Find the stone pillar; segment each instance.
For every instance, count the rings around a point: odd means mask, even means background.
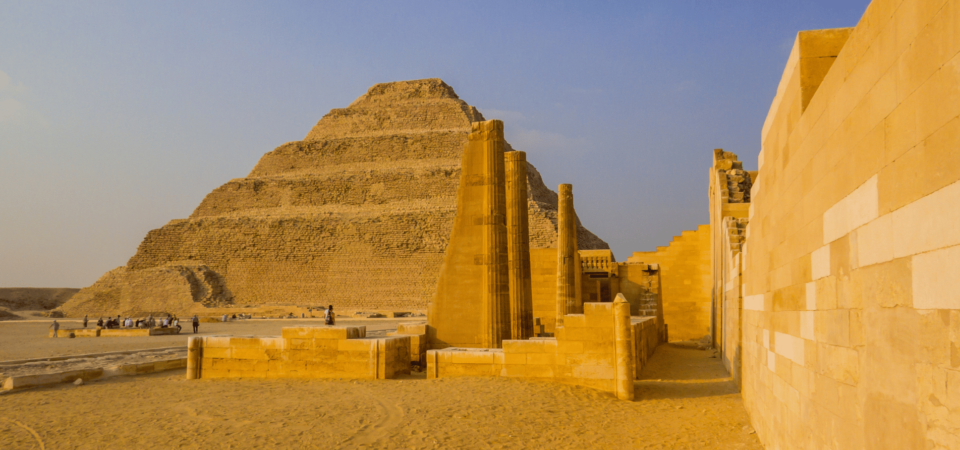
[[[187,364],[186,377],[188,380],[199,379],[201,375],[202,342],[202,337],[189,337],[188,342]]]
[[[504,151],[503,122],[498,120],[473,123],[473,131],[469,136],[470,141],[477,141],[481,146],[484,173],[488,178],[484,180],[483,210],[482,214],[483,228],[483,255],[482,260],[484,265],[483,280],[483,325],[481,343],[484,348],[500,348],[505,337],[509,335],[509,279],[507,242]]]
[[[604,300],[602,297],[602,286],[600,278],[595,280],[596,300],[598,302],[603,302]]]
[[[505,166],[506,182],[508,254],[510,304],[510,339],[527,339],[533,336],[532,295],[532,283],[530,263],[528,209],[527,165],[524,151],[505,152]]]
[[[508,334],[510,325],[505,183],[503,125],[500,120],[473,123],[462,157],[460,186],[457,191],[457,211],[437,285],[437,292],[428,309],[427,338],[431,349],[450,347],[497,348]]]
[[[577,266],[576,229],[576,221],[573,204],[572,184],[560,184],[559,188],[558,223],[558,265],[557,288],[557,310],[556,327],[563,326],[563,315],[577,312],[577,280],[580,270]]]
[[[616,394],[618,399],[625,400],[634,400],[634,382],[636,364],[630,318],[630,305],[622,294],[618,294],[613,304],[615,325],[616,373]]]

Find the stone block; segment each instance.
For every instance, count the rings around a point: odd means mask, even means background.
[[[826,344],[819,344],[817,349],[819,373],[823,374],[835,380],[855,387],[859,382],[860,377],[859,362],[859,355],[857,351],[853,349]]]
[[[307,350],[315,350],[314,339],[310,338],[304,339],[292,338],[288,339],[289,345],[288,349]]]
[[[492,352],[482,351],[458,351],[452,353],[452,362],[455,364],[494,364],[494,355]]]
[[[338,327],[317,327],[311,328],[313,332],[313,337],[316,339],[355,339],[359,337],[359,330],[355,327],[336,326]]]
[[[893,233],[897,238],[894,242],[894,257],[898,258],[960,244],[960,182],[956,182],[909,204],[891,213]]]
[[[277,337],[265,337],[260,339],[261,348],[267,350],[282,350],[286,348],[286,339]]]
[[[584,342],[565,341],[557,340],[557,352],[562,354],[575,353],[584,353]]]
[[[517,353],[503,352],[504,358],[503,364],[527,364],[527,353]]]
[[[320,351],[337,351],[339,348],[339,344],[340,340],[336,339],[313,339],[313,346],[315,350]]]
[[[603,340],[601,341],[585,341],[581,343],[583,347],[583,353],[590,354],[598,354],[615,353],[615,341],[611,340]]]
[[[582,327],[586,326],[586,317],[582,314],[568,314],[564,316],[564,327],[574,328],[575,327]]]
[[[261,347],[261,342],[260,338],[254,337],[231,337],[229,342],[232,349],[255,349],[259,350]]]
[[[314,331],[313,333],[314,327],[284,327],[281,332],[281,336],[285,339],[309,339],[313,337]]]
[[[615,365],[605,366],[578,365],[573,368],[573,376],[578,378],[589,379],[604,379],[613,380],[616,376],[616,370],[614,366]]]
[[[211,348],[231,348],[230,341],[232,337],[226,336],[209,336],[207,337],[203,337],[203,345],[204,349]]]
[[[613,353],[583,354],[566,354],[564,360],[566,365],[574,367],[582,366],[601,367],[615,367],[616,361],[616,354]]]
[[[441,377],[452,376],[496,376],[500,374],[501,368],[496,367],[492,364],[451,364],[447,365],[441,365],[439,370]],[[526,367],[524,366],[506,366],[509,367]]]
[[[376,339],[343,339],[338,342],[338,350],[342,352],[347,351],[370,351],[376,349]]]
[[[529,340],[525,341],[513,340],[505,340],[503,343],[503,351],[506,353],[541,353],[548,352],[552,353],[556,351],[557,344],[557,340]]]
[[[960,309],[960,254],[960,245],[955,246],[913,256],[912,261],[912,275],[913,307],[919,309]]]
[[[552,365],[556,364],[556,355],[553,353],[531,353],[527,355],[527,365]]]
[[[426,322],[411,322],[407,323],[402,323],[398,324],[398,328],[397,332],[401,334],[418,335],[424,335],[428,332],[426,331],[427,326]]]

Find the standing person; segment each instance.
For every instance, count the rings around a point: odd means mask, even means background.
[[[86,314],[83,319],[83,327],[86,328],[88,324],[88,317]]]
[[[329,305],[327,310],[325,312],[324,316],[326,325],[334,325],[335,323],[335,315],[333,311],[333,306]]]
[[[198,332],[199,324],[199,320],[197,315],[194,315],[192,318],[193,333],[195,334]]]
[[[59,324],[55,319],[49,328],[51,328],[55,331],[53,331],[53,336],[54,338],[58,337]]]

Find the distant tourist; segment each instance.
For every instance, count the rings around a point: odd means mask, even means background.
[[[83,319],[83,327],[86,328],[88,324],[88,317],[86,314]]]
[[[333,311],[333,306],[329,305],[327,310],[325,310],[324,318],[325,320],[325,324],[328,325],[334,325],[335,323],[335,315]]]
[[[55,319],[49,328],[53,328],[53,336],[54,338],[58,337],[59,324]]]
[[[199,320],[197,315],[194,315],[192,318],[193,333],[195,334],[198,333],[199,324]]]
[[[225,313],[222,317],[222,322],[227,322],[228,318],[228,315],[226,314]]]
[[[104,322],[102,317],[100,317],[97,322],[97,326],[102,328],[104,326]]]
[[[177,333],[179,334],[182,328],[179,324],[179,319],[175,317],[174,318],[171,326],[177,329]]]
[[[161,324],[161,328],[167,328],[169,324],[169,318],[163,318]]]

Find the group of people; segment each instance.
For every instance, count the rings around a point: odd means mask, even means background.
[[[177,328],[178,334],[182,328],[179,324],[179,317],[169,314],[165,317],[162,317],[159,321],[151,315],[146,318],[139,318],[135,319],[130,317],[123,318],[119,315],[115,318],[108,317],[105,321],[101,316],[97,321],[95,326],[108,329],[129,328]],[[195,316],[193,317],[194,333],[196,333],[199,325],[199,319]],[[85,315],[83,319],[83,327],[86,328],[90,319]]]

